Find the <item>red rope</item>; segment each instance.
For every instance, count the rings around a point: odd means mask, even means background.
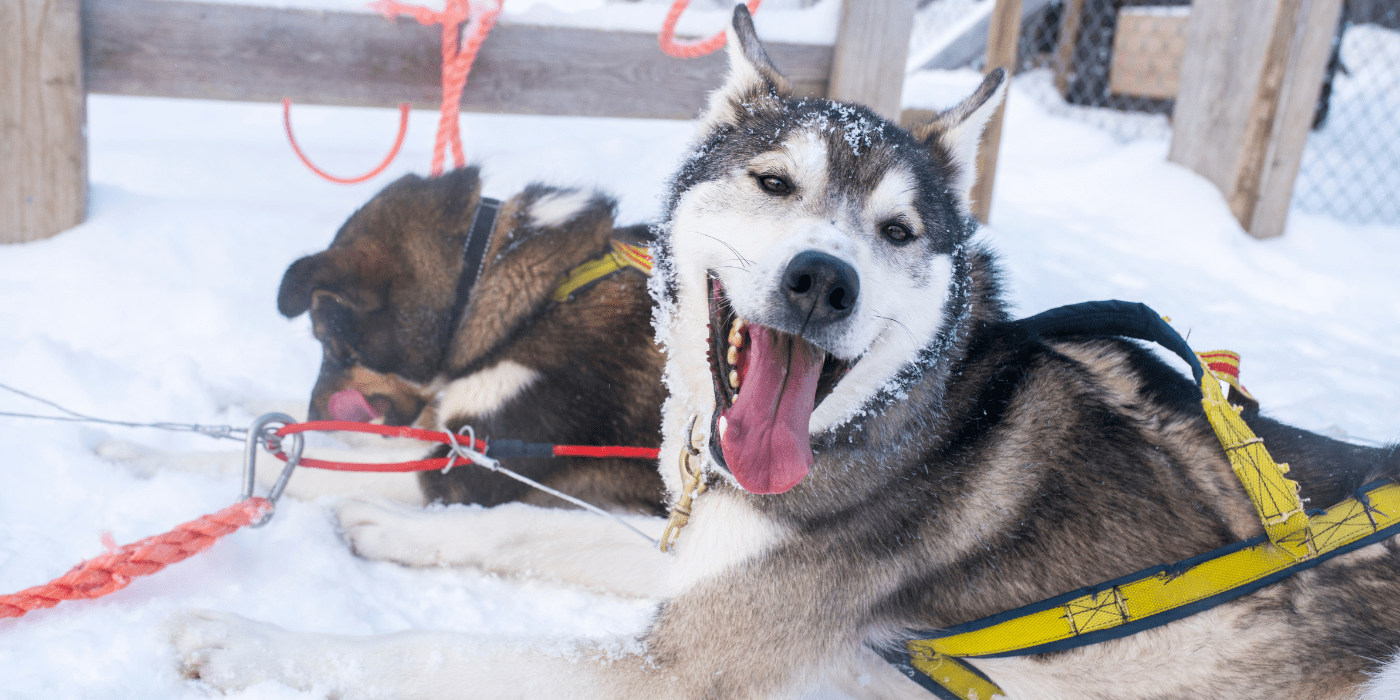
[[[321,431],[339,431],[360,432],[449,444],[460,444],[467,447],[468,439],[464,436],[454,436],[448,432],[426,430],[404,426],[388,426],[348,421],[310,421],[285,426],[275,433],[281,438],[298,433]],[[321,460],[303,457],[299,462],[299,466],[339,471],[404,472],[438,470],[463,464],[463,460],[455,456],[393,463],[352,463]],[[607,446],[554,445],[553,452],[554,456],[609,457],[655,459],[659,457],[659,449],[653,448]],[[479,452],[488,452],[488,442],[478,439],[468,447]],[[279,452],[274,455],[285,461],[286,453]]]
[[[0,596],[0,618],[19,617],[34,609],[49,608],[64,600],[92,599],[112,593],[125,587],[136,577],[149,575],[207,549],[220,538],[262,518],[272,507],[272,503],[263,498],[255,497],[230,506],[220,511],[177,526],[170,532],[146,538],[83,562],[58,579],[14,594]]]
[[[603,447],[571,445],[554,445],[554,455],[558,457],[569,456],[594,457],[599,458],[613,457],[655,459],[659,457],[659,449],[653,448],[607,446]]]
[[[341,178],[330,174],[322,170],[310,162],[308,158],[299,147],[293,133],[290,114],[291,99],[283,99],[285,129],[291,145],[298,158],[311,170],[322,177],[333,182],[341,184],[354,184],[363,182],[376,176],[386,169],[396,156],[400,149],[406,134],[411,104],[405,103],[400,104],[400,123],[397,137],[390,151],[386,157],[376,168],[361,176],[350,178]]]
[[[677,42],[673,36],[677,22],[688,5],[689,0],[675,0],[664,22],[658,38],[661,48],[667,55],[678,58],[695,58],[710,54],[726,44],[726,34],[722,31],[707,39],[688,42]],[[750,14],[755,14],[762,0],[749,0],[746,4]]]
[[[492,8],[473,10],[468,0],[446,0],[443,11],[437,12],[424,7],[401,3],[396,0],[379,0],[369,5],[388,19],[394,19],[401,13],[409,15],[423,25],[441,24],[442,64],[442,98],[439,123],[430,174],[437,176],[443,172],[446,147],[451,146],[455,167],[460,168],[465,166],[459,126],[460,101],[464,87],[479,49],[501,13],[503,0],[496,0]],[[465,44],[459,48],[459,38],[461,25],[469,22],[470,29]]]

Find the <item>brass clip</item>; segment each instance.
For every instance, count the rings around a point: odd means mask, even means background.
[[[687,441],[679,456],[679,467],[682,480],[682,487],[677,501],[671,510],[667,525],[659,540],[658,546],[660,551],[669,553],[672,544],[682,528],[687,524],[690,517],[693,500],[707,489],[702,468],[698,459],[701,451],[694,443],[694,427],[698,419],[698,416],[692,418],[686,431]]]

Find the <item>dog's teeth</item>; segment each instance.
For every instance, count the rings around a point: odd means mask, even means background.
[[[740,388],[740,378],[737,369],[730,371],[728,378],[730,386],[735,389]]]
[[[734,366],[738,364],[738,347],[731,344],[727,350],[726,359],[729,365]]]
[[[718,429],[721,436],[724,434],[727,428],[727,418],[724,416],[720,416],[717,423]]]
[[[742,319],[736,319],[732,325],[728,337],[728,341],[731,346],[739,348],[743,347],[744,343],[743,331],[747,329],[747,322]]]

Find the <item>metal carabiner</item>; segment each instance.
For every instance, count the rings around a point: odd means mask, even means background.
[[[277,425],[285,426],[297,422],[291,416],[281,413],[270,413],[259,417],[250,425],[245,442],[244,484],[241,500],[246,500],[252,497],[256,484],[256,465],[257,453],[260,443],[270,452],[278,452],[281,448],[282,438],[278,437],[272,426]],[[304,448],[304,438],[301,433],[292,435],[292,448],[287,454],[286,464],[278,478],[269,491],[267,498],[274,506],[260,520],[249,525],[251,527],[260,527],[270,521],[275,512],[275,507],[302,455]]]

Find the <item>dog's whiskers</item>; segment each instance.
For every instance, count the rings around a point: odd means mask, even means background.
[[[701,235],[712,239],[727,247],[734,255],[735,259],[739,261],[741,267],[745,269],[753,265],[753,261],[746,258],[733,246],[720,238],[707,234],[701,233]]]
[[[894,318],[877,315],[874,315],[874,318],[884,319],[898,325],[906,331],[910,336],[912,341],[914,341],[916,345],[918,342],[917,336],[903,323]]]

